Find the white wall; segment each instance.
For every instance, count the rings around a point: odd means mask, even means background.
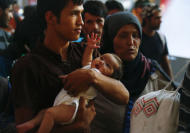
[[[169,3],[168,7],[163,17],[163,21],[161,27],[161,31],[166,34],[167,40],[168,41],[169,53],[172,55],[181,57],[190,58],[190,0],[171,0],[171,3]]]

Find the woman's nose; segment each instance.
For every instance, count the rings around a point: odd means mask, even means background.
[[[132,35],[128,37],[128,41],[127,44],[129,45],[133,45],[134,43],[134,39]]]

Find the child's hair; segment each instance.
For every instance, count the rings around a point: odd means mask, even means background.
[[[117,54],[109,53],[112,54],[114,56],[117,61],[117,62],[119,65],[120,66],[116,69],[114,69],[114,71],[112,75],[110,76],[113,78],[120,80],[122,78],[123,74],[123,65],[122,61],[119,56],[115,55]]]

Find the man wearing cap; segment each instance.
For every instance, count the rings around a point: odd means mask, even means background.
[[[145,56],[152,59],[156,60],[162,67],[167,74],[172,78],[173,77],[169,60],[168,59],[168,49],[166,39],[164,35],[157,31],[158,30],[159,30],[161,22],[161,10],[158,5],[151,3],[150,4],[144,7],[142,13],[143,22],[142,23],[143,30],[142,39],[142,43],[140,47],[140,49]]]

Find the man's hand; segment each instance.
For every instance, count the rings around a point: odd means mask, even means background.
[[[79,105],[75,120],[73,123],[63,126],[64,125],[57,124],[54,128],[52,132],[53,133],[58,133],[62,132],[71,133],[87,133],[89,131],[90,127],[90,125],[96,114],[95,109],[93,102],[90,102],[86,107],[86,104],[85,99],[81,97],[79,103]]]
[[[94,105],[93,101],[91,101],[87,104],[89,105],[86,105],[86,101],[85,101],[86,99],[82,98],[84,97],[81,97],[79,102],[79,106],[75,121],[77,123],[81,126],[79,127],[84,130],[89,129],[90,125],[96,114]]]
[[[82,92],[86,91],[93,82],[93,76],[94,76],[96,72],[92,70],[88,69],[90,70],[84,69],[79,69],[75,71],[74,71],[66,76],[60,76],[61,79],[62,77],[62,81],[64,85],[64,89],[67,90],[68,94],[75,96],[76,96],[81,92]]]

